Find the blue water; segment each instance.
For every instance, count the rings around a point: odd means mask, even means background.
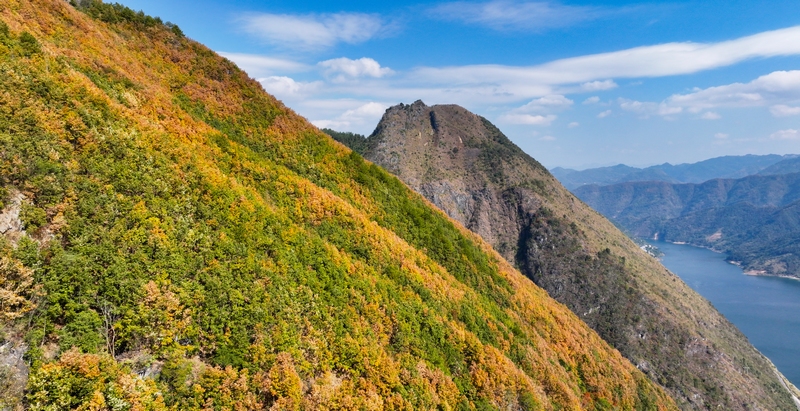
[[[725,262],[726,255],[695,247],[659,242],[652,242],[665,254],[662,259],[663,264],[696,291],[712,303],[719,311],[742,331],[754,346],[771,360],[785,376],[797,386],[800,386],[800,281],[786,278],[749,276],[744,274],[740,268]]]

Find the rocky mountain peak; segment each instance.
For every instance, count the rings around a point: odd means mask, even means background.
[[[614,226],[572,195],[539,163],[520,149],[486,119],[455,105],[427,106],[419,100],[410,105],[401,104],[388,109],[373,133],[366,141],[365,157],[387,169],[454,219],[482,237],[533,281],[569,308],[648,375],[665,386],[685,409],[707,409],[718,407],[727,409],[780,408],[793,404],[787,391],[777,392],[771,389],[783,379],[759,353],[709,304],[655,260],[646,255]],[[747,358],[753,365],[746,369],[731,358]]]

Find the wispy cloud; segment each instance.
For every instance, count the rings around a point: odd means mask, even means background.
[[[722,117],[715,111],[706,111],[718,108],[745,107],[758,107],[771,105],[770,111],[776,117],[800,115],[800,108],[777,103],[800,100],[800,70],[795,71],[777,71],[759,77],[749,83],[736,83],[702,89],[698,88],[689,93],[673,95],[661,102],[643,102],[621,98],[616,101],[624,111],[632,112],[646,118],[651,115],[670,116],[683,112],[696,113],[703,113],[699,118],[707,120],[717,120]]]
[[[482,26],[497,30],[530,31],[538,32],[550,29],[570,26],[583,22],[599,18],[615,12],[611,9],[587,6],[574,6],[564,5],[556,2],[538,1],[521,1],[496,0],[487,2],[472,2],[458,1],[441,4],[430,9],[430,14],[434,17],[442,20],[459,21],[469,24]]]
[[[779,102],[785,100],[794,100],[800,98],[800,70],[792,71],[776,71],[760,77],[748,83],[738,83],[701,89],[696,89],[690,93],[670,96],[666,104],[685,107],[696,111],[718,107],[743,107],[762,106]],[[773,110],[773,114],[778,113],[778,115],[791,112],[791,108],[787,106],[782,106],[777,109]]]
[[[570,107],[574,102],[562,95],[548,95],[543,97],[532,100],[526,104],[514,110],[514,112],[522,113],[539,112],[562,109]]]
[[[507,114],[500,117],[501,121],[512,124],[532,125],[545,126],[549,126],[552,122],[556,120],[557,116],[555,115],[540,115],[522,114],[510,113],[512,114]]]
[[[283,99],[293,99],[299,111],[310,118],[346,121],[342,114],[368,102],[409,102],[420,98],[431,104],[455,102],[475,111],[491,107],[499,109],[494,118],[508,124],[547,126],[557,119],[554,115],[575,105],[568,93],[581,93],[595,89],[590,97],[580,101],[585,104],[596,104],[604,110],[612,109],[598,93],[617,86],[619,79],[679,75],[717,68],[751,59],[783,55],[800,55],[800,25],[717,43],[673,43],[640,47],[612,52],[568,58],[533,66],[477,65],[446,67],[422,67],[405,70],[392,70],[369,58],[354,59],[340,58],[309,65],[286,60],[228,53],[229,58],[245,67],[260,67],[265,74],[258,77],[266,89]],[[800,71],[775,71],[751,81],[701,89],[673,95],[660,102],[644,102],[632,100],[613,100],[614,105],[622,111],[643,117],[652,116],[674,117],[683,113],[695,114],[695,118],[714,119],[720,108],[756,106],[769,107],[774,116],[796,115],[800,98]],[[346,95],[351,103],[336,110],[312,108],[308,102],[326,100],[339,101]],[[336,42],[380,36],[380,18],[364,15],[379,22],[377,28],[368,30],[372,37],[358,37],[354,35],[338,35]],[[323,21],[332,15],[294,17],[306,19],[329,30]],[[335,44],[329,42],[302,40],[309,44]],[[309,81],[314,76],[305,73],[319,72],[319,81]],[[611,110],[600,113],[599,118],[611,115]],[[302,77],[293,76],[292,72],[305,72]]]
[[[552,95],[563,95],[564,90],[584,93],[586,88],[606,89],[617,85],[613,78],[632,77],[655,77],[681,74],[715,68],[754,58],[778,55],[800,54],[800,25],[718,43],[674,43],[643,47],[558,60],[534,66],[473,65],[449,67],[425,67],[395,72],[389,77],[389,69],[370,59],[330,59],[316,67],[325,69],[329,81],[321,88],[326,94],[378,101],[413,101],[420,98],[436,103],[456,102],[472,108],[489,104],[514,104],[527,99],[535,99]],[[800,71],[772,73],[747,84],[736,83],[673,96],[662,102],[670,107],[648,106],[651,114],[675,114],[677,106],[690,113],[700,113],[737,100],[741,105],[761,105],[792,104],[791,96],[795,95],[800,81]],[[230,54],[231,58],[244,65],[258,63],[270,70],[279,64],[286,64],[289,70],[304,70],[309,67],[286,61],[259,60],[248,56],[249,60]],[[583,102],[589,104],[601,101],[599,96],[592,96]],[[268,72],[265,77],[291,74]],[[314,16],[315,25],[325,18]],[[359,78],[359,82],[341,81]]]
[[[426,67],[417,69],[413,74],[421,82],[459,84],[463,87],[494,84],[499,91],[513,95],[517,95],[558,85],[581,84],[601,79],[659,77],[686,74],[732,65],[749,59],[800,54],[800,25],[789,28],[765,32],[733,40],[715,43],[672,43],[639,47],[613,52],[589,55],[558,60],[540,65],[527,67],[496,65],[474,65],[436,68]]]
[[[294,48],[309,50],[328,48],[340,43],[359,44],[382,34],[387,30],[387,26],[380,16],[372,14],[352,13],[317,14],[297,15],[258,13],[253,13],[240,16],[244,31],[270,44],[287,49]]]
[[[622,110],[635,113],[645,118],[654,115],[667,116],[677,114],[683,111],[682,107],[671,106],[665,103],[644,102],[620,98],[618,101],[619,105]]]
[[[270,76],[257,79],[262,85],[267,92],[280,99],[290,100],[305,97],[319,90],[322,86],[322,82],[299,82],[289,77],[283,76]]]
[[[283,59],[261,55],[239,53],[217,52],[222,56],[232,61],[253,77],[262,77],[277,74],[287,74],[311,70],[311,67],[305,64],[286,59]]]
[[[780,104],[770,107],[770,111],[774,117],[784,117],[791,116],[800,115],[800,107],[793,107],[785,105]]]
[[[597,80],[599,81],[594,81],[588,82],[581,84],[581,89],[584,91],[601,91],[613,89],[619,86],[612,80],[605,80],[601,81]]]
[[[611,110],[605,110],[597,115],[596,117],[601,119],[606,117],[613,113],[612,112]]]
[[[319,128],[331,128],[337,130],[349,130],[355,127],[359,128],[366,124],[373,125],[377,123],[388,107],[386,104],[375,102],[369,102],[356,108],[348,110],[334,119],[312,120],[311,122]]]
[[[388,67],[382,67],[378,62],[373,59],[364,57],[356,60],[349,59],[345,57],[323,61],[317,64],[324,69],[325,76],[335,82],[340,82],[361,77],[381,78],[394,72]]]
[[[781,130],[774,133],[770,135],[770,139],[777,140],[800,140],[800,131],[793,129],[787,129],[785,130]]]

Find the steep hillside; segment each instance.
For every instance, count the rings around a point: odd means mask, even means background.
[[[82,1],[83,13],[61,0],[8,0],[0,4],[0,179],[3,229],[0,244],[0,408],[107,410],[380,409],[675,410],[670,398],[570,312],[510,266],[477,237],[450,219],[391,175],[338,144],[270,96],[230,62],[183,36],[179,28],[122,7]]]
[[[660,182],[643,182],[619,184],[607,186],[586,186],[576,189],[574,194],[636,236],[688,243],[730,253],[729,260],[741,263],[745,269],[751,272],[765,274],[800,276],[800,173],[772,175],[757,175],[735,180],[713,180],[700,184],[672,184]]]
[[[637,168],[621,165],[589,169],[580,171],[555,167],[551,173],[569,189],[574,190],[585,185],[608,185],[626,182],[643,181],[660,181],[674,183],[699,183],[718,178],[740,178],[759,173],[763,170],[784,161],[795,159],[796,155],[746,155],[742,156],[726,156],[714,158],[694,163],[689,163],[674,165],[666,163],[645,168]]]
[[[766,359],[755,350],[739,332],[704,300],[656,261],[648,256],[611,224],[568,192],[537,162],[518,148],[488,121],[458,106],[446,105],[429,107],[419,101],[409,105],[399,105],[388,109],[375,131],[365,142],[365,156],[395,174],[451,216],[484,238],[552,296],[566,305],[649,376],[666,387],[685,409],[793,409],[792,400]]]

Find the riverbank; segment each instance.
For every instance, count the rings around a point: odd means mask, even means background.
[[[790,275],[771,272],[764,270],[746,270],[742,262],[740,261],[728,260],[726,257],[726,262],[742,269],[744,274],[750,276],[783,278],[800,281],[800,276]],[[681,241],[675,242],[664,240],[645,240],[676,245],[684,245],[703,249],[720,254],[727,254],[727,251],[720,250],[705,246]]]
[[[742,331],[757,349],[774,363],[791,383],[800,384],[800,331],[800,318],[794,314],[800,310],[800,282],[794,277],[771,275],[744,275],[743,269],[727,259],[727,255],[718,251],[686,244],[676,244],[664,241],[654,242],[648,242],[660,249],[665,254],[660,260],[667,268],[713,304],[723,315]],[[797,388],[791,388],[796,398],[800,398]]]

